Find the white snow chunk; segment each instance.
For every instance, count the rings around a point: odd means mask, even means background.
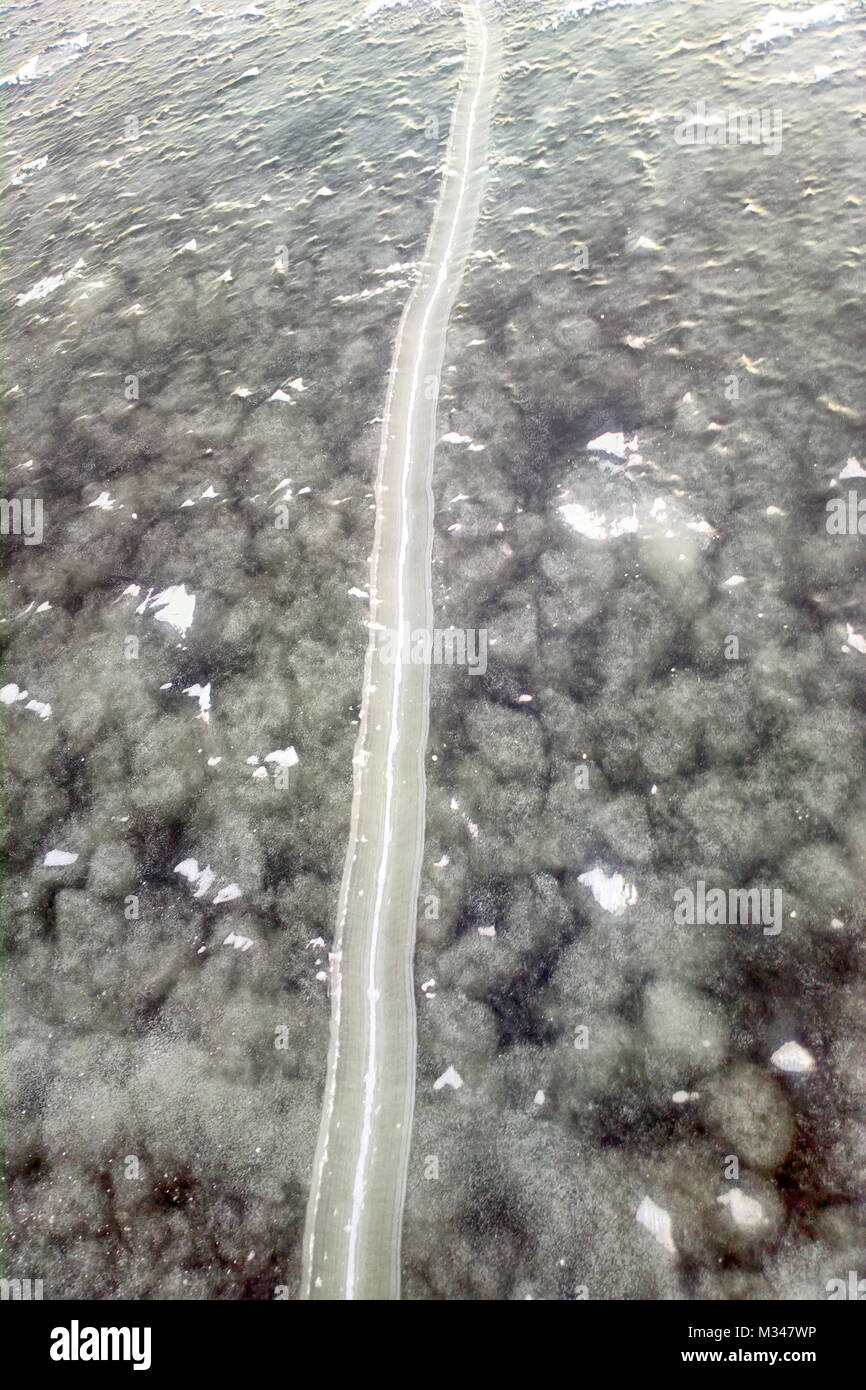
[[[143,607],[158,610],[155,615],[157,621],[168,623],[184,636],[192,624],[196,600],[196,595],[186,590],[185,584],[170,586],[159,594],[148,600]]]
[[[560,506],[558,510],[563,516],[567,524],[589,539],[600,540],[619,537],[624,534],[638,532],[639,522],[635,509],[631,514],[616,519],[609,523],[605,514],[590,510],[577,503],[568,503]]]
[[[24,709],[32,710],[38,714],[42,720],[46,720],[51,717],[52,709],[50,703],[38,701],[34,699],[29,699]]]
[[[496,937],[496,931],[495,926],[488,926],[486,927],[481,927],[477,928],[478,934],[485,937]]]
[[[79,857],[77,853],[57,849],[46,852],[43,862],[43,867],[64,867],[70,865],[76,861]]]
[[[269,398],[270,401],[279,401],[294,404],[292,397],[287,394],[279,387]]]
[[[28,291],[18,294],[16,298],[16,306],[20,307],[30,302],[39,301],[49,296],[69,278],[79,278],[79,273],[84,264],[84,260],[80,258],[69,271],[45,277],[39,281]]]
[[[621,459],[626,458],[629,449],[634,450],[637,445],[636,436],[627,443],[624,434],[620,432],[607,432],[588,442],[586,446],[587,451],[603,452]]]
[[[213,900],[214,904],[220,904],[237,899],[242,895],[242,891],[236,883],[231,883],[224,888],[217,894]]]
[[[195,684],[187,688],[182,692],[192,698],[197,698],[199,705],[199,717],[207,724],[210,720],[211,696],[211,684],[209,683],[203,687],[199,684]]]
[[[846,479],[854,477],[866,477],[866,471],[856,458],[850,457],[839,475],[840,479]]]
[[[536,1093],[533,1101],[534,1105],[539,1106],[544,1104],[546,1099],[544,1090],[539,1089]]]
[[[815,1067],[815,1061],[810,1053],[795,1041],[790,1040],[777,1049],[771,1056],[771,1062],[777,1069],[790,1074],[807,1074]]]
[[[14,72],[0,79],[0,86],[23,84],[34,80],[38,77],[37,71],[40,55],[38,54],[29,59]]]
[[[197,889],[194,895],[195,898],[202,898],[207,892],[217,876],[208,864],[197,876]]]
[[[242,935],[230,932],[224,940],[223,945],[231,946],[238,950],[245,952],[252,948],[254,944],[253,940]]]
[[[209,865],[200,870],[196,859],[192,858],[183,861],[176,866],[174,871],[187,879],[191,885],[196,884],[198,888],[193,897],[202,898],[215,880],[216,875]]]
[[[440,443],[444,443],[457,445],[464,444],[469,444],[473,441],[470,436],[465,436],[453,431],[443,435],[440,439]]]
[[[4,704],[12,704],[26,696],[26,692],[21,692],[17,684],[11,683],[3,686],[0,690],[0,701]]]
[[[648,1229],[658,1243],[671,1254],[676,1254],[676,1248],[673,1241],[670,1215],[646,1195],[642,1200],[636,1213],[637,1221]]]
[[[695,1092],[688,1092],[683,1090],[679,1090],[672,1095],[671,1099],[676,1104],[685,1104],[699,1099],[699,1093]]]
[[[98,497],[88,504],[89,509],[95,507],[107,512],[112,511],[118,505],[116,501],[112,499],[110,495],[107,491],[102,491]]]
[[[273,762],[280,766],[289,767],[296,766],[299,762],[299,757],[293,745],[283,749],[277,749],[266,755],[264,759],[264,763]]]
[[[731,588],[739,586],[747,582],[744,576],[738,574],[734,574],[724,581],[723,586]]]
[[[65,274],[61,273],[54,276],[48,276],[37,282],[29,291],[17,294],[15,306],[20,307],[30,302],[39,301],[47,297],[63,284],[65,280]]]
[[[461,1088],[464,1084],[462,1079],[452,1064],[445,1071],[434,1083],[433,1088],[436,1092],[447,1086],[456,1090]]]
[[[333,191],[325,185],[322,185],[313,196],[314,198],[335,196]]]
[[[855,632],[851,624],[846,624],[846,640],[850,646],[862,654],[866,654],[866,638]]]
[[[638,900],[637,886],[628,884],[619,872],[609,877],[601,867],[597,867],[579,876],[578,881],[588,887],[596,901],[606,911],[614,915],[619,915],[628,907],[632,906]]]
[[[756,1230],[767,1223],[767,1217],[760,1202],[743,1193],[740,1188],[735,1188],[716,1199],[717,1203],[728,1207],[731,1218],[737,1227],[744,1230]]]
[[[774,8],[759,22],[756,31],[741,44],[742,51],[748,56],[757,49],[781,38],[793,37],[795,32],[828,22],[837,22],[845,17],[845,7],[830,0],[829,3],[819,3],[799,12],[790,13]]]

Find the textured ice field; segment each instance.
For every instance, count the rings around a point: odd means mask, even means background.
[[[827,531],[827,502],[861,496],[866,466],[863,329],[864,5],[732,3],[499,5],[504,50],[482,220],[450,325],[435,438],[433,621],[489,633],[487,674],[434,669],[415,981],[419,1057],[403,1238],[402,1289],[406,1298],[816,1298],[864,1260],[863,674],[866,650],[861,538]],[[268,1298],[301,1290],[301,1244],[327,1067],[329,979],[364,674],[377,450],[394,339],[430,230],[464,47],[458,7],[162,4],[20,6],[6,15],[4,496],[44,499],[45,542],[4,539],[5,1092],[10,1220],[3,1274],[44,1279],[46,1297]],[[782,149],[677,144],[678,118],[697,104],[782,111]],[[698,888],[779,893],[782,925],[675,920],[676,894]]]

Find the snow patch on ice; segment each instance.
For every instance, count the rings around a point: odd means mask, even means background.
[[[756,29],[741,45],[742,51],[747,55],[779,39],[792,38],[797,33],[817,25],[838,22],[845,18],[846,6],[829,0],[829,3],[820,3],[800,12],[785,11],[774,8],[760,21]]]
[[[142,615],[149,609],[155,611],[156,620],[167,623],[185,636],[192,623],[196,601],[195,594],[187,591],[185,584],[170,586],[152,598],[150,593],[136,611]]]
[[[217,894],[213,900],[214,904],[220,904],[234,900],[238,898],[242,895],[242,891],[237,883],[230,883]]]
[[[866,654],[866,638],[856,632],[850,623],[846,623],[846,643],[862,654]]]
[[[211,693],[211,684],[209,683],[203,687],[199,684],[195,684],[185,689],[183,693],[198,700],[199,706],[199,717],[206,723],[210,723]]]
[[[739,1229],[754,1231],[766,1224],[768,1219],[760,1202],[748,1196],[738,1188],[734,1188],[717,1199],[717,1203],[728,1208],[732,1220]]]
[[[39,281],[28,291],[18,294],[16,298],[16,306],[21,307],[28,303],[45,299],[64,283],[66,276],[62,272],[56,275],[44,277]]]
[[[462,1079],[456,1070],[453,1065],[449,1065],[445,1072],[434,1082],[433,1087],[434,1091],[440,1091],[446,1086],[456,1090],[461,1088],[464,1084]]]
[[[667,1251],[672,1254],[676,1254],[676,1247],[673,1241],[671,1219],[669,1213],[659,1206],[650,1197],[644,1196],[636,1212],[636,1220],[650,1231],[655,1240]]]
[[[264,761],[266,763],[272,762],[284,767],[291,767],[299,764],[299,757],[293,745],[286,748],[275,750],[265,756]]]
[[[231,946],[240,951],[245,952],[251,949],[255,943],[253,940],[242,935],[230,932],[224,940],[222,945]]]
[[[609,877],[601,867],[597,866],[591,870],[579,876],[578,881],[588,887],[597,903],[606,911],[614,915],[619,915],[638,900],[638,892],[635,885],[629,884],[619,872]]]
[[[566,503],[558,508],[567,524],[584,536],[593,540],[604,540],[617,537],[624,534],[638,532],[639,522],[634,508],[631,515],[626,515],[609,522],[605,514],[586,508],[578,503]]]
[[[771,1056],[771,1062],[774,1067],[786,1073],[796,1075],[804,1075],[812,1071],[815,1065],[815,1060],[810,1053],[794,1040],[790,1040],[778,1048]]]
[[[607,432],[588,442],[586,446],[587,451],[603,452],[621,459],[626,458],[628,452],[637,450],[637,436],[633,437],[631,441],[627,442],[622,432]]]

